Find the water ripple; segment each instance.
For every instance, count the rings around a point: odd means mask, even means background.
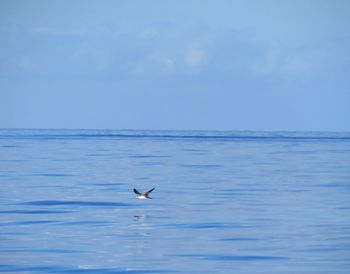
[[[58,223],[58,221],[48,220],[35,220],[33,221],[22,221],[4,222],[0,223],[0,226],[10,226],[27,225],[44,224]]]
[[[24,248],[12,248],[8,249],[0,249],[0,252],[3,253],[45,253],[43,254],[50,253],[64,254],[75,253],[87,253],[87,251],[77,250],[66,249],[54,248],[37,249],[33,248],[34,249]]]
[[[239,237],[237,238],[227,238],[219,239],[219,241],[258,241],[262,239],[254,238],[249,238]]]
[[[72,174],[58,173],[39,173],[35,174],[32,174],[36,176],[52,177],[69,177],[76,176]]]
[[[196,258],[205,260],[224,261],[255,261],[276,260],[287,260],[292,259],[288,257],[278,256],[273,256],[253,255],[242,256],[230,255],[218,255],[198,254],[179,254],[181,255],[176,255],[174,256],[187,257]]]
[[[61,210],[2,210],[4,211],[0,211],[0,214],[55,214],[70,213],[75,211]]]
[[[241,228],[239,229],[245,228],[249,228],[252,226],[242,225],[230,224],[222,223],[211,222],[207,223],[191,223],[169,224],[161,225],[168,228],[188,229],[217,229],[219,228],[224,229]]]
[[[135,206],[132,204],[127,203],[109,202],[105,202],[85,201],[70,201],[50,200],[42,200],[38,201],[33,201],[21,203],[17,204],[19,205],[23,205],[42,206],[62,206],[60,205],[66,206],[75,205],[79,206],[98,207],[126,207]]]
[[[55,265],[51,266],[30,265],[26,266],[16,265],[0,265],[0,272],[13,273],[17,273],[25,271],[31,273],[104,273],[108,274],[127,273],[141,274],[152,273],[171,273],[176,272],[171,270],[143,269],[134,269],[112,268],[100,268],[88,266],[80,266],[76,267],[72,266],[73,267],[65,266],[67,267]]]

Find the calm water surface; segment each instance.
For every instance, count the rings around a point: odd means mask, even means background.
[[[4,130],[0,131],[0,272],[5,273],[350,273],[350,133],[260,132],[104,131],[78,130]],[[156,186],[152,200],[136,200],[132,191],[133,186],[144,191]]]

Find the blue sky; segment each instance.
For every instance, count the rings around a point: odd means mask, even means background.
[[[36,1],[1,0],[0,5],[0,127],[33,128],[179,129],[248,130],[305,130],[350,131],[350,15],[350,2],[338,0],[250,1],[170,1],[137,0],[123,1]]]

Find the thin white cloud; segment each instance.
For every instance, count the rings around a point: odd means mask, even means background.
[[[261,60],[251,65],[251,71],[256,74],[261,75],[267,75],[272,74],[279,70],[281,65],[282,62],[283,64],[283,55],[282,51],[279,46],[275,45],[269,48],[264,55]]]
[[[35,27],[26,30],[27,32],[39,35],[58,36],[84,36],[85,34],[89,32],[86,30],[74,28],[68,29],[63,29],[50,27],[42,26],[38,26],[40,27]]]
[[[297,52],[288,57],[284,66],[284,71],[288,73],[311,73],[316,70],[318,70],[318,67],[322,64],[320,64],[324,58],[321,52],[317,50],[302,50],[304,51]]]
[[[154,27],[150,27],[148,28],[147,28],[141,32],[141,37],[145,39],[152,39],[158,36],[159,35],[159,31],[155,28]]]
[[[176,68],[176,57],[171,55],[172,54],[166,54],[158,52],[157,53],[153,53],[146,56],[140,60],[137,61],[133,67],[133,72],[137,74],[154,73],[169,73],[174,72],[175,66]]]
[[[21,56],[19,60],[17,65],[20,70],[29,70],[33,69],[34,65],[33,62],[29,56]]]
[[[271,46],[262,57],[259,61],[250,66],[251,70],[254,74],[266,77],[272,77],[276,78],[280,77],[284,78],[289,77],[293,77],[298,76],[307,77],[319,72],[321,70],[325,68],[321,64],[325,62],[325,55],[320,50],[313,48],[314,49],[292,48],[284,48],[282,51],[282,48],[278,46]]]
[[[201,64],[204,60],[206,56],[206,52],[203,49],[199,48],[191,48],[186,52],[185,57],[185,62],[187,66],[192,67],[197,67],[201,65]]]

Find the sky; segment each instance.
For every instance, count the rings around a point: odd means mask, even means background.
[[[231,130],[350,131],[350,0],[274,0],[226,0],[142,0],[107,1],[71,0],[0,0],[0,128],[135,129],[198,130]]]

